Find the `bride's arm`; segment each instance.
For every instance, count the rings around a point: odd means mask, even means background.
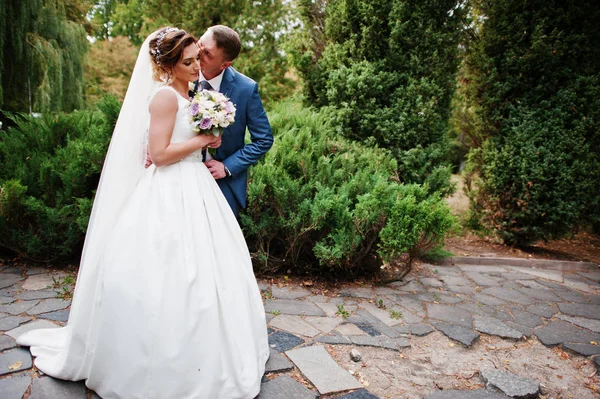
[[[157,167],[168,165],[179,161],[198,149],[205,147],[215,141],[216,137],[202,134],[196,136],[184,142],[178,143],[170,143],[176,116],[178,109],[178,102],[175,93],[167,90],[162,90],[155,95],[150,104],[149,149],[150,158]]]

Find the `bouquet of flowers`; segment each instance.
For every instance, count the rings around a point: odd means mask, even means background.
[[[192,125],[193,130],[198,133],[208,134],[212,134],[217,137],[222,134],[222,130],[234,122],[236,109],[233,103],[224,95],[216,91],[200,90],[194,96],[189,106],[190,121]]]

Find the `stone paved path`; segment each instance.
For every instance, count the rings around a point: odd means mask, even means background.
[[[326,295],[290,284],[280,286],[258,281],[265,298],[271,354],[259,399],[333,398],[350,399],[403,398],[398,394],[367,383],[361,378],[359,370],[366,359],[350,359],[350,353],[357,358],[372,348],[398,354],[394,362],[402,362],[404,352],[436,333],[470,352],[482,337],[494,337],[509,343],[537,340],[548,347],[558,347],[600,368],[600,267],[587,265],[568,269],[524,267],[496,264],[492,265],[460,265],[444,266],[422,265],[401,281],[382,286],[352,285]],[[57,381],[36,371],[28,351],[16,346],[14,338],[30,329],[63,325],[68,318],[70,301],[58,297],[67,273],[37,268],[0,267],[0,399],[99,398],[81,383]],[[537,397],[541,389],[538,381],[530,380],[527,372],[515,373],[496,366],[478,372],[476,388],[468,391],[451,389],[440,390],[431,384],[419,394],[426,399]],[[418,370],[411,370],[408,379],[421,386]],[[338,353],[346,353],[346,359],[341,359]],[[589,398],[596,397],[591,389]]]

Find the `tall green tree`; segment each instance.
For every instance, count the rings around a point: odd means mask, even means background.
[[[89,5],[85,0],[3,0],[0,4],[0,15],[2,19],[0,30],[0,76],[2,89],[0,93],[0,108],[9,111],[32,111],[36,112],[55,111],[69,111],[83,106],[83,64],[88,45],[86,38],[87,24],[85,18]]]
[[[475,143],[482,143],[470,153],[471,166],[480,180],[472,193],[474,213],[487,227],[495,231],[509,244],[527,246],[537,241],[563,237],[581,224],[600,225],[600,88],[600,9],[589,1],[577,0],[566,2],[534,0],[525,2],[516,0],[479,0],[474,2],[476,13],[484,17],[484,22],[475,41],[471,45],[467,60],[468,100],[476,111],[476,123],[470,131]]]
[[[170,25],[180,27],[197,36],[202,35],[210,25],[222,24],[230,26],[238,32],[242,41],[242,52],[234,65],[239,70],[259,82],[264,99],[268,101],[284,97],[294,89],[295,83],[286,75],[289,69],[285,53],[280,48],[283,37],[294,21],[294,13],[289,3],[281,0],[265,0],[249,2],[238,0],[227,0],[216,2],[210,2],[194,0],[105,0],[105,7],[98,10],[104,16],[106,9],[112,7],[112,13],[103,26],[110,26],[109,36],[127,36],[135,45],[140,45],[148,34],[160,27]],[[105,31],[103,27],[98,33],[104,38]]]
[[[299,2],[303,24],[294,41],[291,52],[296,66],[304,79],[306,96],[312,103],[322,106],[332,106],[340,109],[340,125],[346,135],[360,141],[369,140],[392,151],[398,160],[402,180],[421,183],[433,175],[445,174],[438,168],[444,157],[444,143],[450,112],[450,101],[455,89],[455,79],[458,63],[458,46],[463,30],[464,6],[456,0],[348,0],[314,1],[304,0]]]

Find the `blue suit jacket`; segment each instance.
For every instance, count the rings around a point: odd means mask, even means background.
[[[216,180],[232,209],[237,216],[239,208],[245,208],[247,200],[247,182],[248,168],[253,165],[269,150],[273,143],[273,134],[258,92],[258,84],[246,76],[229,67],[224,72],[220,88],[220,92],[227,96],[236,107],[236,113],[235,122],[224,130],[221,145],[217,150],[214,158],[222,162],[231,171],[231,176]],[[249,131],[251,142],[245,145],[245,137],[246,127]]]

